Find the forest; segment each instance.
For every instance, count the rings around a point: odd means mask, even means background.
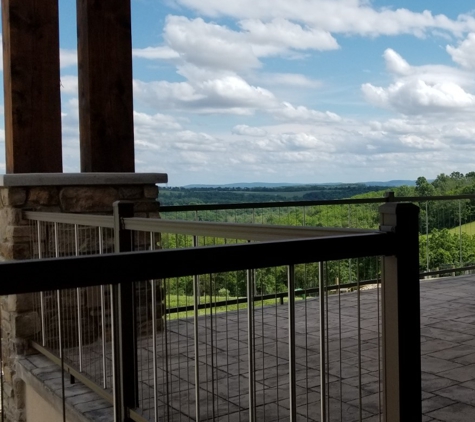
[[[421,176],[417,180],[415,186],[402,186],[391,189],[397,197],[426,197],[416,203],[420,208],[420,272],[449,268],[456,268],[475,264],[475,172],[465,174],[454,172],[448,175],[441,173],[432,182]],[[369,192],[367,186],[331,186],[309,191],[307,186],[299,190],[287,187],[283,189],[267,188],[261,192],[242,193],[242,189],[237,192],[231,189],[222,194],[233,202],[227,194],[240,194],[240,202],[250,202],[248,198],[253,195],[257,198],[277,196],[290,193],[302,201],[302,196],[316,191],[330,201],[327,205],[292,206],[267,208],[253,208],[237,210],[200,211],[196,213],[171,213],[163,212],[162,218],[197,219],[205,221],[240,222],[285,225],[300,225],[322,227],[349,227],[377,229],[379,224],[378,207],[380,203],[356,204],[352,203],[333,205],[330,199],[357,199],[382,198],[388,189],[371,187]],[[380,262],[375,258],[360,259],[325,263],[324,272],[327,284],[345,284],[357,281],[377,279],[380,274]],[[200,278],[200,295],[215,300],[242,297],[246,295],[246,272],[214,274]],[[287,272],[286,268],[271,268],[255,271],[255,295],[268,295],[287,291]],[[296,266],[296,288],[306,290],[318,286],[318,263]],[[173,295],[189,297],[193,292],[193,279],[185,277],[169,281],[168,292]],[[191,236],[176,235],[163,235],[161,246],[167,248],[192,247]],[[474,193],[474,199],[440,200],[430,200],[434,196],[470,195]],[[229,240],[201,237],[200,245],[223,244]],[[218,192],[196,189],[193,194],[198,201],[197,193],[208,193],[210,197],[202,196],[199,203],[217,196]],[[176,196],[176,202],[180,204],[183,198]],[[285,201],[291,200],[286,196]]]
[[[336,185],[304,185],[273,187],[233,188],[228,187],[208,188],[193,187],[189,188],[183,187],[166,187],[160,189],[160,201],[162,206],[173,205],[221,204],[249,202],[275,202],[290,201],[313,200],[331,200],[336,199],[349,198],[356,195],[370,192],[379,191],[384,188],[376,186],[367,186],[363,184],[338,184]]]

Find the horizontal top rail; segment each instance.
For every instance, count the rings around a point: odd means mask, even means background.
[[[257,241],[267,241],[283,239],[312,238],[327,236],[350,235],[360,233],[373,233],[378,231],[366,229],[338,228],[307,227],[257,224],[223,223],[197,221],[174,220],[160,219],[134,218],[125,218],[124,223],[125,229],[130,230],[164,233],[168,233],[221,238]]]
[[[295,207],[342,205],[365,204],[379,204],[389,202],[414,202],[437,201],[464,200],[475,200],[475,194],[463,194],[465,195],[441,196],[425,196],[403,197],[389,196],[378,198],[361,198],[330,200],[294,201],[253,202],[245,203],[221,204],[208,204],[180,205],[168,206],[164,205],[160,206],[160,212],[164,213],[169,212],[202,211],[245,209]]]
[[[393,233],[369,233],[361,234],[268,242],[236,244],[231,245],[164,250],[34,260],[16,261],[0,263],[0,280],[9,281],[0,283],[0,295],[16,294],[82,287],[165,278],[262,268],[371,256],[386,256],[398,254],[398,246]]]
[[[186,235],[225,238],[229,239],[259,241],[266,241],[284,239],[311,238],[326,236],[349,235],[359,233],[374,233],[376,230],[345,228],[331,228],[252,224],[230,223],[223,223],[196,221],[138,218],[124,218],[124,229],[148,232],[181,234]],[[112,216],[88,215],[65,213],[48,213],[27,211],[24,215],[26,219],[35,221],[108,228],[114,228]]]
[[[160,211],[167,212],[198,211],[205,210],[226,210],[243,209],[262,208],[285,207],[298,207],[305,206],[328,205],[362,204],[371,203],[380,204],[384,202],[387,202],[385,198],[366,198],[362,199],[351,199],[329,200],[307,201],[283,201],[259,202],[220,204],[206,204],[184,205],[174,205],[172,206],[160,205]]]
[[[74,224],[93,227],[114,228],[113,218],[112,216],[92,215],[68,213],[52,213],[44,212],[26,211],[24,214],[24,218],[28,220],[66,224]]]

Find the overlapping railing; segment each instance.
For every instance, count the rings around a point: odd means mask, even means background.
[[[419,227],[420,255],[420,267],[421,277],[448,274],[460,274],[465,271],[475,270],[475,195],[471,194],[446,196],[415,197],[397,197],[391,192],[387,192],[385,197],[335,200],[272,202],[223,204],[202,204],[171,206],[161,206],[162,218],[195,221],[271,224],[310,227],[315,226],[349,228],[360,228],[377,229],[379,224],[378,206],[384,203],[396,202],[403,203],[414,203],[421,208]],[[444,254],[439,252],[444,249]]]
[[[111,401],[114,394],[119,420],[131,411],[132,420],[203,420],[207,419],[272,420],[301,417],[324,420],[354,412],[360,419],[408,403],[397,391],[391,397],[381,394],[395,372],[384,382],[382,357],[389,349],[384,347],[385,341],[400,342],[398,334],[386,328],[382,311],[384,298],[378,286],[382,271],[379,257],[398,255],[399,260],[412,259],[411,277],[417,279],[417,217],[413,216],[411,256],[400,248],[401,235],[394,233],[394,221],[381,226],[386,231],[262,226],[157,220],[130,218],[131,211],[117,208],[115,217],[104,217],[26,213],[36,236],[31,248],[38,258],[54,257],[58,260],[37,260],[18,266],[9,264],[0,271],[28,268],[42,275],[38,281],[42,288],[38,295],[38,310],[43,326],[33,344],[37,349],[60,362],[71,373]],[[367,391],[363,386],[363,375],[373,373],[379,404],[367,403]],[[352,274],[349,265],[357,269],[349,284],[341,284],[344,273]],[[346,397],[345,390],[350,385],[360,393],[351,400]],[[38,286],[19,286],[12,292],[39,291]],[[396,283],[399,270],[395,267],[388,280],[388,286]],[[342,302],[342,292],[356,289],[354,294],[346,295],[351,306]],[[384,355],[399,368],[401,356]],[[365,350],[367,338],[374,359],[369,359]],[[49,340],[48,330],[56,330],[56,341]],[[370,282],[374,289],[362,292],[361,287]],[[405,393],[414,401],[414,390],[410,388]],[[54,277],[44,277],[45,271],[54,271]],[[419,304],[412,301],[416,319]],[[402,366],[396,373],[404,378]],[[390,401],[383,407],[383,397]]]

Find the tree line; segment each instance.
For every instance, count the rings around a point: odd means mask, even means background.
[[[475,222],[475,201],[471,199],[448,201],[431,201],[430,196],[447,195],[475,194],[475,171],[464,175],[458,172],[454,172],[449,175],[441,174],[430,182],[424,177],[418,177],[415,186],[402,186],[392,189],[396,196],[403,197],[423,196],[428,198],[417,203],[420,208],[420,272],[439,268],[456,267],[475,263],[475,227],[472,235],[470,223]],[[228,222],[241,222],[286,225],[302,225],[318,227],[348,227],[377,229],[379,225],[378,204],[345,204],[319,206],[251,209],[245,210],[200,212],[197,217],[202,220]],[[360,280],[378,279],[380,272],[378,260],[374,258],[362,259],[325,263],[325,276],[329,284],[339,283],[344,284]],[[216,274],[200,278],[200,291],[201,295],[216,296],[242,297],[246,295],[246,272]],[[286,268],[270,268],[256,271],[255,276],[256,285],[255,294],[261,295],[287,291],[287,275]],[[296,289],[306,289],[318,286],[318,263],[296,266]],[[175,294],[191,295],[193,291],[192,278],[184,277],[170,281],[169,291]],[[166,248],[191,247],[192,237],[181,235],[167,235],[162,238],[162,246]],[[382,198],[388,187],[351,196],[355,198]],[[201,245],[224,244],[224,239],[200,238]],[[185,213],[174,218],[187,218]],[[246,195],[241,202],[249,202]],[[352,192],[349,187],[346,192]],[[197,218],[195,214],[190,218]]]

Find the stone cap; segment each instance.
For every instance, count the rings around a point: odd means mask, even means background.
[[[6,174],[0,175],[0,187],[16,187],[39,186],[78,186],[101,185],[136,185],[168,183],[168,175],[164,173],[25,173],[23,174]]]

